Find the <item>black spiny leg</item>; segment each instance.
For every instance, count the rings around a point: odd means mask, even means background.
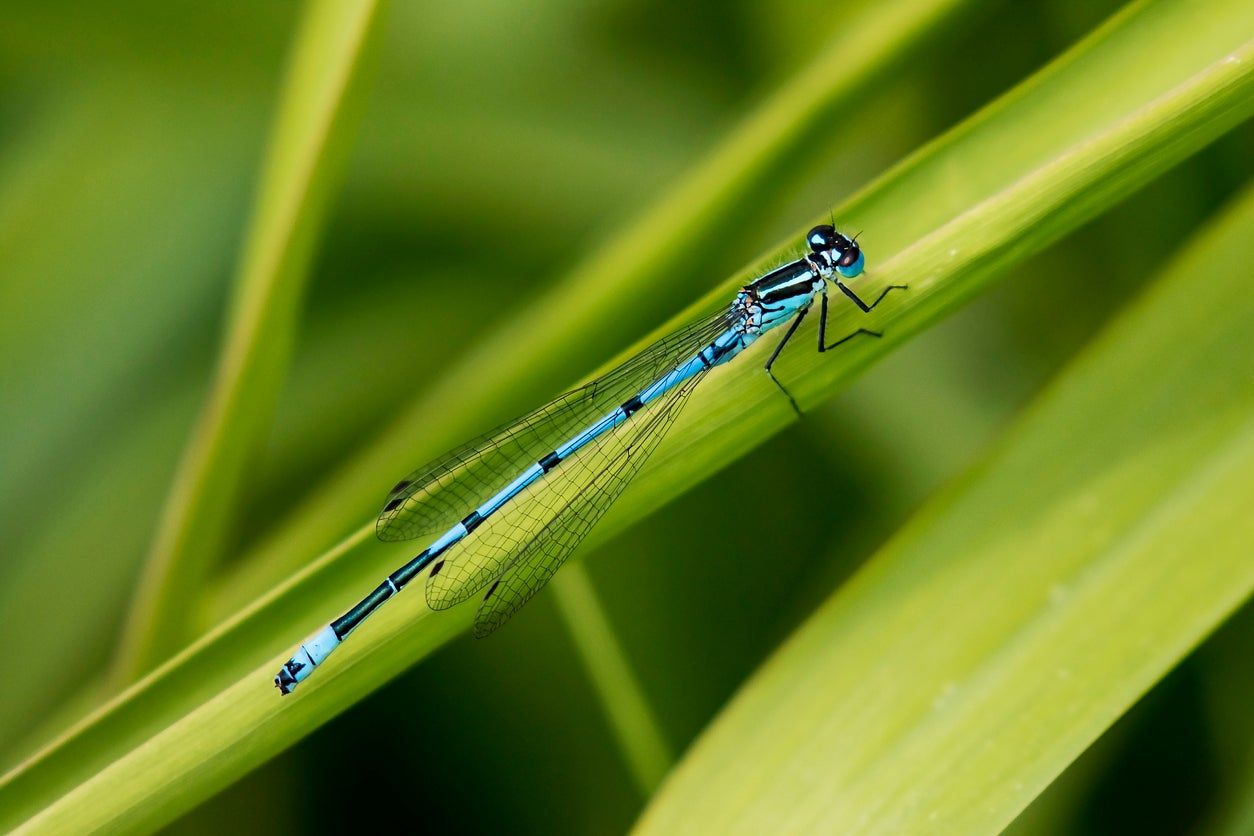
[[[869,305],[862,300],[855,292],[837,280],[835,282],[838,288],[865,313],[869,313],[872,310],[893,290],[898,289],[905,290],[909,287],[905,285],[890,285],[884,289],[876,300]]]
[[[766,363],[764,369],[769,377],[787,398],[797,415],[801,416],[802,412],[791,394],[773,374],[771,370],[774,363],[789,340],[794,334],[809,311],[808,306],[799,312]]]
[[[822,295],[818,341],[818,349],[820,353],[830,350],[859,335],[865,335],[877,338],[882,337],[882,333],[868,329],[861,328],[829,344],[826,343],[826,329],[828,313],[828,298],[825,290]],[[873,303],[869,305],[865,303],[851,290],[837,281],[837,285],[863,312],[869,312],[877,306],[892,289],[908,289],[903,285],[894,285],[887,287]]]

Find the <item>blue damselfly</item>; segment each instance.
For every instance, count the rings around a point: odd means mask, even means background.
[[[773,364],[808,313],[817,295],[820,300],[818,351],[826,351],[860,334],[881,335],[863,328],[830,344],[826,343],[829,281],[865,313],[871,311],[897,285],[889,286],[869,305],[841,281],[861,275],[865,259],[856,241],[823,224],[807,234],[809,252],[746,285],[727,306],[670,334],[608,373],[489,434],[457,448],[406,477],[394,487],[377,522],[377,535],[384,540],[405,540],[438,534],[428,547],[396,571],[354,607],[306,641],[274,678],[282,694],[290,693],[369,615],[425,570],[427,604],[435,610],[447,609],[485,590],[475,620],[475,636],[485,636],[499,627],[545,584],[631,480],[679,414],[690,394],[712,368],[730,362],[763,334],[788,322],[792,322],[765,364],[765,371],[799,413],[795,400],[772,372]]]

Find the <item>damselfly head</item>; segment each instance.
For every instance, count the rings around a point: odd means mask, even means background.
[[[807,243],[815,253],[826,252],[830,253],[833,266],[843,278],[854,278],[862,273],[865,259],[857,242],[836,231],[832,225],[820,225],[813,228],[807,235]]]

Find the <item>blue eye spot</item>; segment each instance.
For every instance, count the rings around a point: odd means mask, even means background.
[[[855,260],[851,263],[847,265],[840,263],[837,264],[836,268],[841,275],[846,278],[855,278],[863,272],[865,260],[863,254],[859,251]]]

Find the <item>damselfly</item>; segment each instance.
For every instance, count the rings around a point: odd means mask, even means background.
[[[404,540],[439,534],[426,549],[393,573],[354,607],[305,642],[274,678],[281,693],[290,693],[368,616],[426,569],[426,603],[435,610],[447,609],[486,589],[476,615],[474,634],[483,637],[498,628],[547,582],[639,470],[679,414],[691,393],[711,369],[731,361],[766,332],[792,321],[765,365],[765,372],[799,413],[795,400],[772,372],[773,364],[809,312],[816,296],[820,299],[818,350],[824,352],[858,335],[881,336],[864,328],[829,344],[826,340],[829,281],[865,313],[871,311],[896,285],[887,287],[869,305],[841,281],[861,275],[865,259],[856,241],[823,224],[807,233],[808,253],[746,285],[727,306],[672,333],[613,370],[492,433],[461,446],[406,477],[393,488],[377,522],[377,535],[384,540]]]

